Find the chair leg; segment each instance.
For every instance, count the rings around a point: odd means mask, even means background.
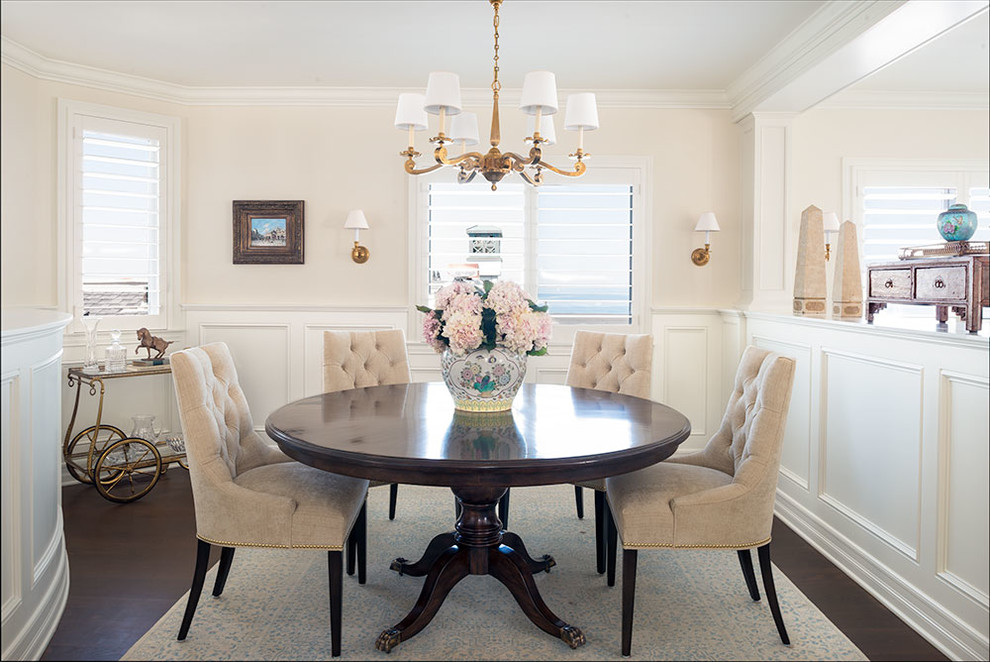
[[[606,545],[607,549],[607,585],[611,587],[615,585],[616,562],[617,548],[617,528],[609,504],[606,502],[605,506],[607,541]]]
[[[328,550],[329,589],[330,609],[330,626],[332,657],[337,657],[341,655],[341,620],[342,598],[342,552]]]
[[[622,655],[627,657],[631,655],[631,643],[634,607],[635,585],[638,550],[632,549],[623,549],[623,556],[622,614],[622,632],[621,637]]]
[[[366,559],[367,537],[367,503],[365,502],[355,524],[357,531],[356,543],[357,551],[357,571],[359,584],[364,585],[366,582]]]
[[[353,576],[355,571],[356,551],[356,545],[355,530],[353,527],[351,533],[348,537],[345,544],[346,550],[346,572],[348,576]]]
[[[394,520],[396,508],[398,487],[398,483],[391,483],[389,486],[390,493],[389,498],[389,520]]]
[[[222,594],[230,569],[235,549],[231,547],[223,547],[221,551],[221,556],[212,595],[217,598]]]
[[[211,545],[201,540],[197,540],[197,555],[194,575],[189,597],[177,639],[182,642],[186,637],[203,588],[206,573],[208,568]]]
[[[583,492],[580,486],[575,485],[574,487],[577,516],[579,519],[583,519],[584,515],[583,496]]]
[[[784,625],[776,593],[772,572],[770,557],[770,543],[757,548],[760,567],[768,603],[781,639],[782,643],[786,645],[790,644],[789,638]]]
[[[753,601],[760,601],[760,596],[757,585],[751,554],[749,549],[736,550],[749,593]]]
[[[605,506],[605,493],[596,489],[594,495],[595,518],[596,569],[599,574],[604,574],[606,570],[606,559],[604,510]]]
[[[508,487],[498,503],[498,515],[501,522],[503,531],[508,529],[509,504],[510,494],[510,490]]]

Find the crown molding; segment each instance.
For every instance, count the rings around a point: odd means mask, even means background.
[[[852,2],[832,0],[823,6],[728,86],[727,94],[733,110],[733,121],[738,121],[754,110],[760,102],[785,87],[826,57],[905,4],[906,0],[857,0]]]
[[[186,86],[47,58],[5,37],[0,37],[0,61],[38,79],[87,87],[185,105],[256,106],[288,106],[393,107],[399,93],[415,90],[384,87],[252,86]],[[724,90],[661,90],[628,89],[598,91],[596,97],[601,108],[698,108],[727,109],[731,106]],[[488,106],[492,100],[490,88],[469,88],[462,91],[464,105]],[[505,89],[500,94],[500,100],[507,105],[518,103],[521,89]],[[561,89],[560,94],[564,97],[579,90]]]
[[[814,107],[824,109],[939,110],[990,110],[990,93],[984,92],[968,93],[952,92],[845,90],[819,103]]]

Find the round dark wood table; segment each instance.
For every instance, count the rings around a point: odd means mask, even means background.
[[[397,558],[390,568],[404,574],[427,577],[416,604],[403,620],[380,634],[375,647],[386,652],[423,629],[432,619],[452,588],[467,575],[491,575],[503,583],[536,626],[576,648],[585,642],[581,630],[559,619],[542,600],[533,578],[534,572],[548,570],[554,563],[552,556],[531,559],[520,536],[503,528],[495,507],[508,488],[584,481],[634,471],[667,459],[690,434],[690,423],[680,412],[653,401],[601,391],[546,384],[524,384],[508,413],[458,412],[443,382],[368,387],[323,394],[292,402],[271,413],[266,422],[266,432],[287,455],[308,465],[334,473],[387,482],[450,487],[460,507],[454,530],[437,535],[416,563]]]

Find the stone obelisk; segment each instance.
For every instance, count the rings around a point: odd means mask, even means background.
[[[812,205],[802,211],[794,286],[793,314],[804,316],[824,317],[826,313],[826,295],[827,291],[826,278],[823,217],[822,210]]]
[[[835,253],[835,258],[833,288],[833,317],[845,319],[861,318],[863,314],[863,302],[862,279],[859,257],[856,225],[850,221],[845,221],[840,225],[837,249]]]

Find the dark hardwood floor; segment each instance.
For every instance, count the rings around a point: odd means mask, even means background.
[[[135,503],[119,505],[103,500],[91,486],[74,485],[63,488],[63,510],[70,569],[70,591],[63,617],[41,660],[117,660],[189,589],[195,558],[193,504],[187,471],[173,465],[150,494]],[[948,659],[780,522],[774,520],[772,554],[775,565],[823,611],[871,660],[944,660]]]

